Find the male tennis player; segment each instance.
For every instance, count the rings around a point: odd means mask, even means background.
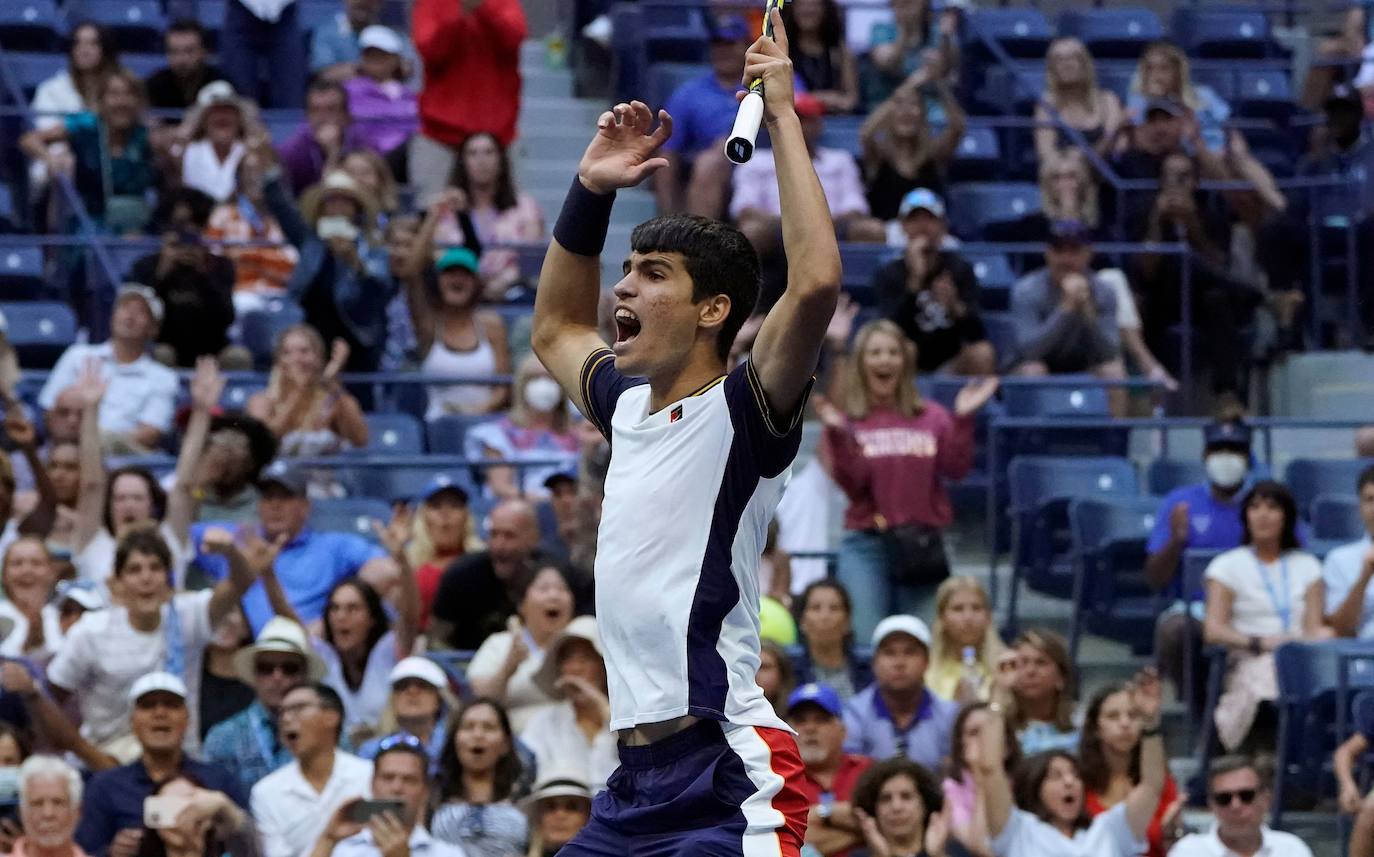
[[[671,132],[671,117],[634,101],[602,114],[559,218],[538,286],[533,325],[533,346],[543,362],[612,445],[595,569],[597,614],[609,679],[611,728],[619,732],[621,766],[595,801],[590,823],[559,855],[619,857],[799,855],[808,805],[797,784],[803,769],[793,737],[754,681],[759,661],[757,562],[799,441],[802,415],[827,326],[840,291],[840,259],[829,212],[793,107],[792,69],[780,18],[774,18],[776,42],[762,37],[748,49],[743,79],[764,79],[766,125],[774,147],[789,273],[786,291],[761,326],[749,360],[730,370],[726,361],[733,339],[755,304],[759,275],[758,257],[740,231],[722,222],[686,215],[657,217],[636,227],[623,279],[614,286],[616,341],[609,350],[596,332],[600,261],[615,190],[636,185],[668,162],[656,154]]]

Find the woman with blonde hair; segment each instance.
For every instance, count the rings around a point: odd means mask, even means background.
[[[553,475],[575,468],[579,453],[578,438],[573,426],[569,403],[561,388],[532,352],[518,366],[513,380],[515,399],[508,414],[496,420],[472,427],[465,435],[465,452],[469,459],[498,459],[503,461],[552,460],[552,464],[516,468],[495,466],[487,468],[485,487],[488,494],[497,499],[510,499],[521,496],[544,499],[550,492],[545,483]]]
[[[317,331],[308,324],[297,324],[286,329],[278,338],[267,389],[250,397],[245,409],[248,415],[263,422],[280,441],[279,454],[287,457],[326,455],[366,445],[370,436],[359,402],[341,386],[337,378],[348,359],[349,347],[341,340],[334,340],[327,364],[324,341]],[[332,475],[312,475],[310,488],[313,496],[331,496],[338,492]]]
[[[893,321],[878,320],[864,325],[855,337],[853,360],[843,354],[849,331],[832,329],[829,343],[839,358],[830,398],[844,403],[844,408],[823,397],[815,396],[817,411],[825,426],[821,445],[832,476],[849,499],[844,536],[839,547],[837,577],[851,594],[853,631],[858,639],[868,639],[880,618],[897,613],[925,615],[932,587],[949,575],[942,534],[954,517],[944,482],[961,479],[972,467],[974,415],[991,397],[999,385],[995,376],[970,381],[957,395],[952,412],[936,402],[924,402],[915,387],[916,349]]]
[[[929,665],[926,675],[926,685],[935,695],[962,703],[991,699],[999,659],[1005,648],[996,628],[987,592],[979,581],[970,576],[957,576],[944,580],[936,591],[936,606]]]
[[[1038,180],[1042,204],[1041,216],[1049,223],[1058,220],[1075,220],[1094,228],[1100,226],[1099,186],[1082,152],[1075,149],[1055,149],[1040,157]]]
[[[1077,38],[1066,37],[1053,40],[1046,55],[1046,88],[1036,109],[1035,143],[1037,154],[1042,163],[1061,148],[1074,148],[1074,141],[1061,131],[1060,124],[1075,129],[1100,155],[1106,157],[1111,151],[1124,120],[1122,105],[1115,93],[1098,86],[1093,60],[1085,45]]]
[[[1061,636],[1049,631],[1031,628],[1022,633],[1012,644],[1019,657],[1008,720],[1017,735],[1022,753],[1028,756],[1049,750],[1077,753],[1080,729],[1074,719],[1076,688],[1075,676],[1067,645]]]
[[[923,187],[944,195],[947,171],[966,128],[966,116],[948,85],[937,79],[931,80],[924,69],[910,77],[888,98],[875,108],[860,128],[861,162],[865,180],[865,190],[873,217],[886,221],[897,219],[901,201],[910,190]],[[945,125],[937,131],[929,124],[924,91],[932,87],[945,113]]]
[[[421,493],[413,528],[413,537],[407,549],[407,555],[415,573],[420,596],[420,630],[427,630],[434,603],[443,574],[450,564],[468,554],[482,549],[484,545],[477,533],[475,516],[470,512],[468,488],[441,473]]]

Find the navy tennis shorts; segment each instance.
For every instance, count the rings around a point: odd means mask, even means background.
[[[590,823],[558,853],[565,857],[798,857],[804,840],[809,803],[800,785],[804,770],[793,735],[781,729],[740,725],[704,720],[662,740],[643,746],[619,746],[621,766],[611,775],[606,789],[594,798]]]

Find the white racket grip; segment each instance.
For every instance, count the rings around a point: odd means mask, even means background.
[[[756,137],[763,118],[764,102],[762,95],[756,91],[750,91],[744,98],[739,106],[736,119],[730,135],[725,145],[725,155],[734,164],[743,164],[749,161],[754,151]]]

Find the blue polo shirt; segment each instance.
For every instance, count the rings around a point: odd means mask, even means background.
[[[143,804],[145,799],[153,794],[157,786],[140,760],[132,763],[96,774],[85,786],[80,821],[75,834],[76,843],[92,857],[105,854],[115,835],[123,829],[143,829]],[[184,758],[180,770],[205,788],[225,792],[241,809],[249,810],[247,797],[235,777],[221,767]]]
[[[712,146],[732,130],[738,107],[735,96],[737,86],[727,89],[720,86],[713,73],[707,72],[700,76],[684,83],[669,97],[666,109],[673,118],[673,135],[664,145],[665,150],[676,152],[691,160],[700,152]]]
[[[844,752],[864,755],[879,761],[901,755],[904,749],[906,757],[934,771],[950,750],[953,724],[959,710],[958,704],[944,700],[925,689],[916,715],[909,727],[902,731],[892,720],[879,693],[876,682],[854,696],[846,703],[843,718],[847,734],[844,746]]]
[[[386,555],[380,547],[355,534],[327,532],[318,533],[306,528],[284,546],[275,563],[276,575],[288,599],[304,623],[308,623],[322,617],[328,595],[337,582],[355,575],[368,561]],[[191,536],[196,552],[193,559],[208,576],[217,581],[228,575],[226,558],[217,554],[207,554],[201,551],[202,536],[206,529],[217,526],[233,530],[237,525],[224,522],[204,522],[192,526]],[[242,606],[255,635],[273,615],[262,582],[257,582],[244,595]]]

